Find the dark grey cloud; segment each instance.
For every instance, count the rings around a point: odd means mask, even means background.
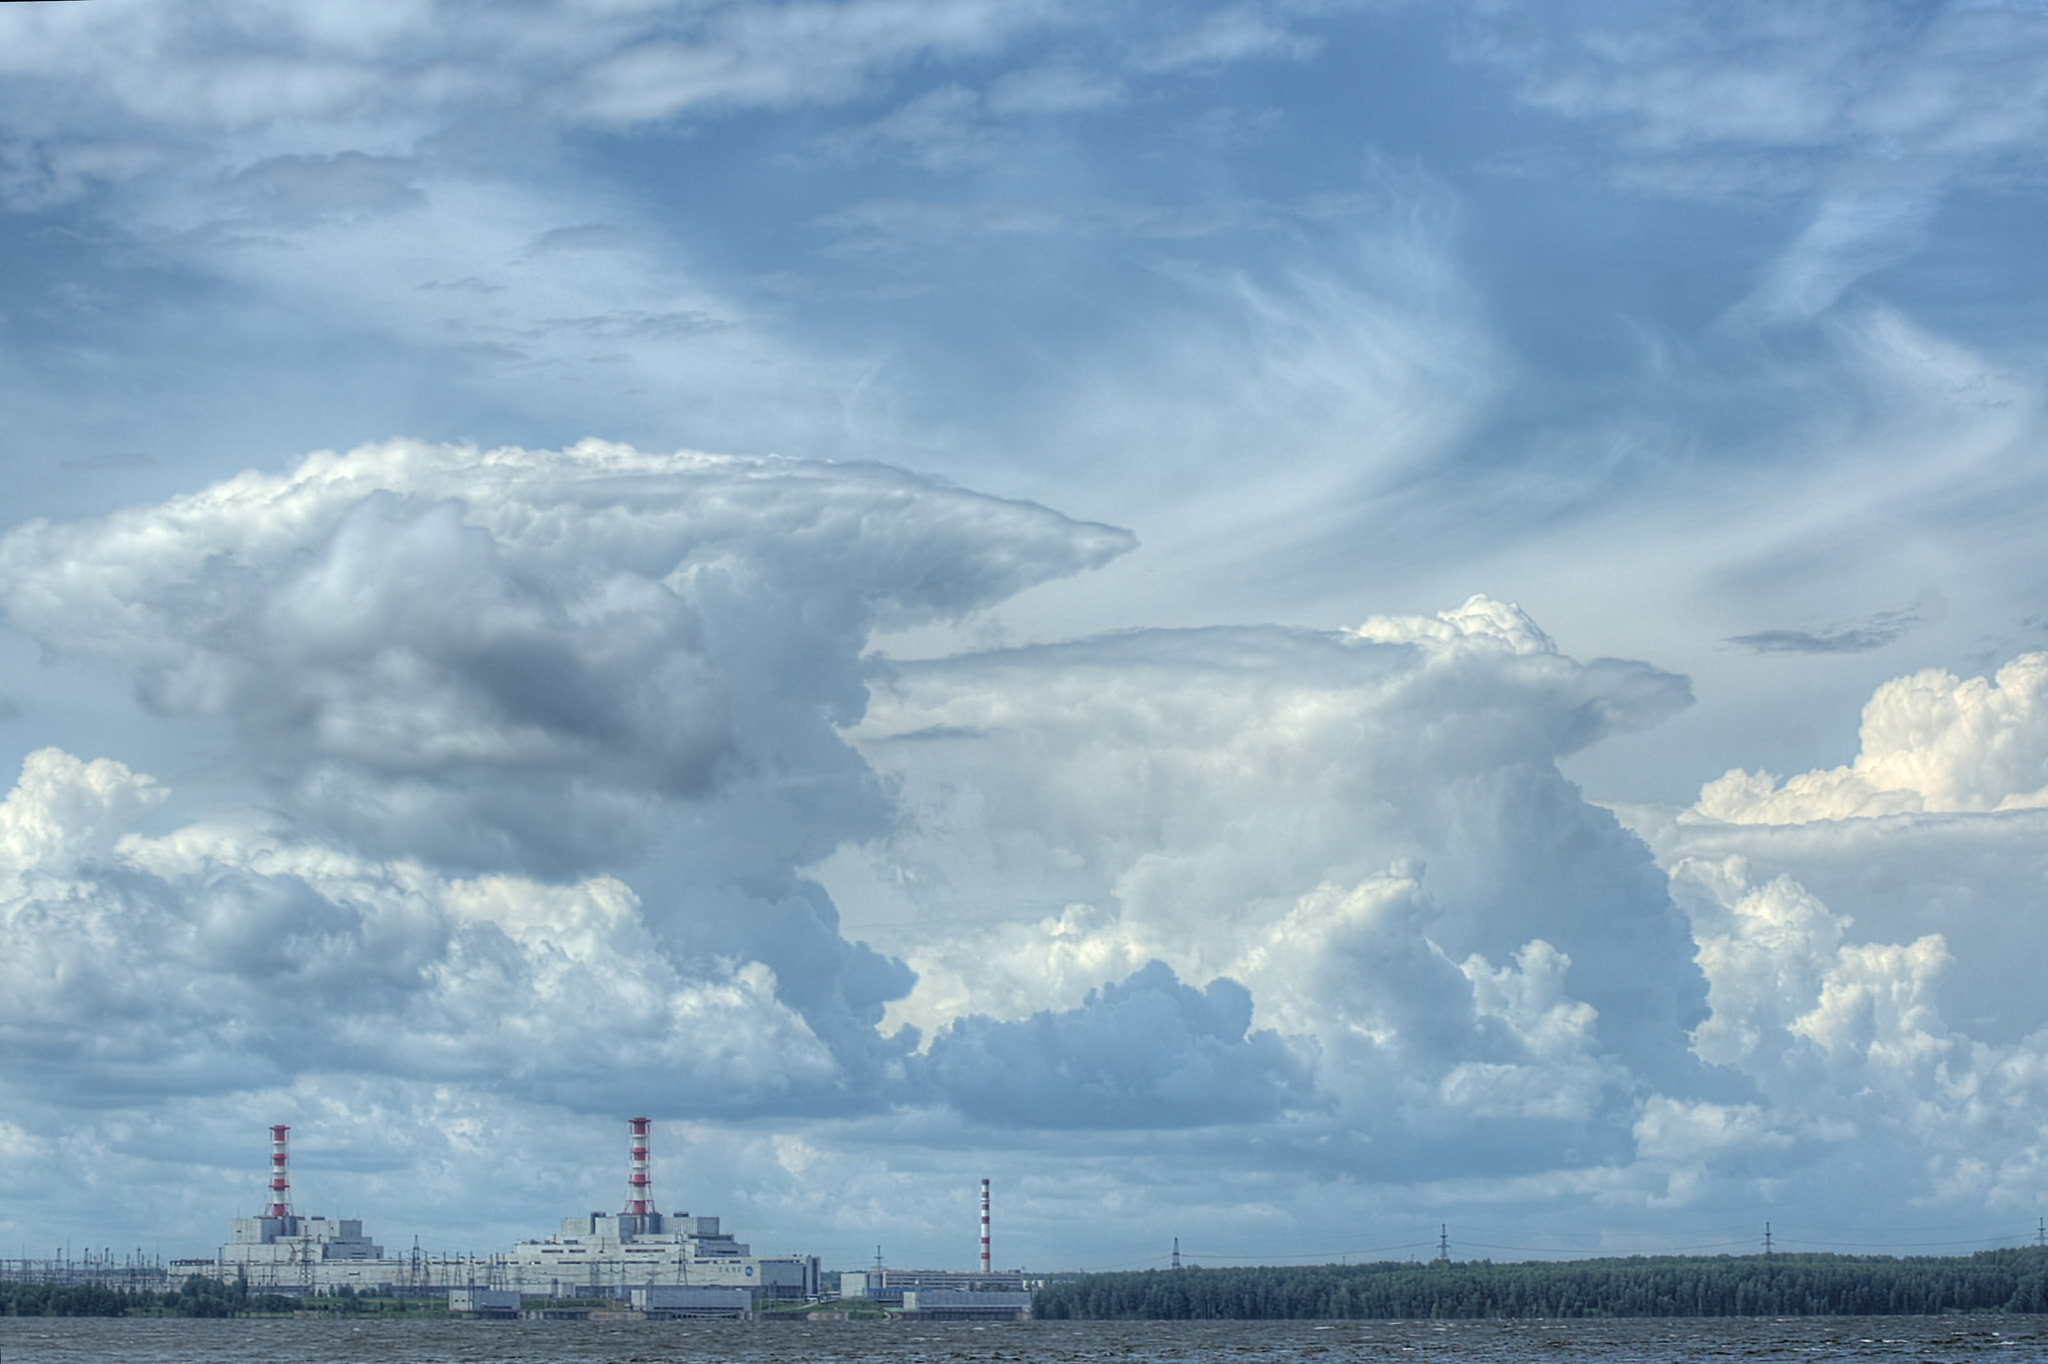
[[[1727,641],[1759,654],[1832,654],[1867,652],[1885,647],[1905,635],[1923,620],[1919,609],[1910,608],[1878,613],[1860,621],[1833,625],[1818,630],[1772,629],[1731,637]]]
[[[1182,983],[1164,962],[1153,961],[1125,980],[1104,985],[1072,1010],[1046,1010],[1014,1023],[974,1015],[959,1019],[935,1037],[922,1070],[936,1097],[978,1122],[1036,1128],[1174,1128],[1262,1122],[1313,1099],[1311,1061],[1270,1030],[1252,1030],[1252,996],[1236,981],[1220,978],[1199,989]]]

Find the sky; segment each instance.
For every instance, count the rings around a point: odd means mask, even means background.
[[[994,1181],[996,1263],[1045,1269],[1265,1262],[1582,1255],[1791,1249],[1954,1253],[2033,1241],[2048,1210],[2048,459],[2048,14],[2036,3],[1043,0],[87,0],[0,5],[0,1254],[205,1253],[263,1200],[270,1123],[291,1125],[298,1210],[361,1219],[388,1247],[485,1253],[625,1198],[627,1117],[654,1117],[655,1201],[830,1267],[971,1265],[979,1179]]]

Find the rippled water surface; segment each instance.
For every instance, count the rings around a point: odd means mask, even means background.
[[[872,1324],[367,1322],[0,1318],[0,1364],[42,1364],[46,1361],[122,1361],[137,1364],[207,1364],[252,1361],[303,1364],[567,1364],[588,1361],[706,1364],[728,1361],[836,1361],[911,1364],[917,1361],[1007,1361],[1017,1364],[1084,1362],[1275,1361],[1407,1360],[1520,1362],[1629,1361],[1633,1364],[1688,1364],[1719,1360],[1892,1361],[1926,1364],[1971,1360],[2048,1361],[2048,1319],[1993,1317],[1592,1322],[1328,1323],[1158,1323]]]

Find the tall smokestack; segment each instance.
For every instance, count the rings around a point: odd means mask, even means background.
[[[984,1177],[981,1183],[980,1235],[980,1271],[984,1274],[991,1273],[990,1210],[990,1180]]]
[[[651,1121],[643,1117],[629,1120],[632,1141],[631,1158],[631,1173],[628,1186],[628,1200],[624,1210],[625,1215],[643,1215],[653,1212],[649,1174],[649,1159],[648,1144]]]
[[[271,1202],[264,1216],[272,1218],[287,1218],[293,1215],[290,1207],[287,1146],[289,1127],[285,1125],[274,1125],[270,1128],[272,1145],[270,1186]]]

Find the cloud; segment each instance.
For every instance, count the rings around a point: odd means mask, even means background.
[[[1632,809],[1629,820],[1651,845],[1691,923],[1712,1014],[1692,1032],[1699,1057],[1751,1080],[1764,1101],[1737,1124],[1769,1135],[1792,1165],[1836,1155],[1937,1203],[2032,1208],[2040,1166],[2039,1128],[2048,1118],[2048,1014],[2034,969],[2048,943],[2038,899],[2048,867],[2048,749],[2037,732],[2048,657],[2026,653],[1985,678],[1930,669],[1880,684],[1864,709],[1860,750],[1851,764],[1785,779],[1738,770],[1705,786],[1691,809]],[[1711,1160],[1674,1166],[1672,1197],[1696,1197],[1712,1173]]]
[[[990,109],[1000,114],[1057,114],[1094,109],[1118,103],[1123,93],[1120,81],[1109,75],[1066,64],[1048,63],[1007,73],[992,85],[986,98]]]
[[[1161,41],[1139,59],[1142,68],[1155,71],[1213,68],[1253,58],[1281,58],[1299,61],[1312,57],[1323,46],[1319,39],[1290,28],[1283,6],[1238,4],[1220,7],[1200,16],[1181,31]]]
[[[1075,1010],[1044,1010],[1012,1023],[974,1014],[954,1020],[934,1039],[923,1071],[946,1102],[976,1120],[1008,1126],[1156,1128],[1241,1124],[1266,1120],[1307,1099],[1314,1088],[1310,1067],[1271,1030],[1251,1031],[1253,999],[1240,983],[1219,977],[1201,990],[1182,983],[1164,962],[1153,961],[1127,979],[1092,990]]]
[[[1650,10],[1595,1],[1562,8],[1511,6],[1490,9],[1474,51],[1518,76],[1524,99],[1540,109],[1599,127],[1617,153],[1604,172],[1631,187],[1681,195],[1747,199],[1798,192],[1816,199],[1805,228],[1774,260],[1732,318],[1766,322],[1804,321],[1829,308],[1858,280],[1913,256],[1925,244],[1945,196],[1954,189],[2033,180],[2041,174],[2036,149],[2048,127],[2048,18],[2025,3],[1987,3],[1909,11],[1873,0],[1838,0],[1792,7],[1762,3],[1662,5]]]
[[[422,167],[412,158],[367,155],[356,150],[325,156],[286,155],[270,158],[236,172],[222,188],[225,196],[253,218],[267,222],[296,225],[334,217],[353,219],[397,213],[423,206],[428,200],[417,184]]]
[[[130,831],[163,790],[120,764],[46,749],[32,754],[0,811],[0,1016],[12,1073],[51,1092],[114,1102],[174,1094],[231,1093],[324,1071],[485,1085],[581,1107],[616,1105],[631,1092],[690,1093],[695,1111],[742,1110],[836,1079],[833,1056],[798,1015],[777,999],[774,973],[758,961],[732,962],[655,935],[634,893],[610,876],[555,886],[506,875],[451,880],[413,862],[369,860],[276,828],[192,824],[155,838]]]
[[[1531,24],[1522,8],[1497,9],[1489,54],[1523,73],[1525,98],[1562,115],[1608,121],[1625,146],[1656,154],[1722,148],[1773,154],[1839,149],[1923,165],[1943,159],[1959,170],[2020,151],[2048,116],[2048,21],[2030,5],[1992,4],[1936,9],[1913,17],[1871,0],[1837,0],[1794,8],[1758,3],[1662,6],[1653,11],[1601,3],[1576,5]],[[1981,78],[1986,61],[1998,63],[2000,80]]]
[[[1921,623],[1921,614],[1916,608],[1877,613],[1859,622],[1832,625],[1816,631],[1787,629],[1773,629],[1730,637],[1729,643],[1741,645],[1756,653],[1830,654],[1867,652],[1887,646]]]
[[[1039,3],[999,4],[986,0],[941,0],[935,4],[913,4],[900,0],[859,0],[842,4],[722,5],[694,16],[695,22],[663,22],[591,64],[573,81],[573,108],[586,118],[624,122],[644,121],[707,105],[785,106],[841,99],[860,93],[873,76],[921,57],[940,58],[985,54],[1022,34],[1043,28],[1061,18],[1060,6]]]
[[[1478,598],[1439,617],[1378,617],[1349,633],[1238,629],[1151,631],[897,666],[854,737],[902,793],[904,817],[890,834],[819,869],[859,931],[902,950],[919,982],[887,1015],[936,1039],[969,1016],[975,1031],[1091,1006],[1091,993],[1159,963],[1183,980],[1230,979],[1250,991],[1256,1028],[1314,1045],[1317,1087],[1361,1130],[1450,1130],[1510,1114],[1569,1126],[1613,1120],[1637,1084],[1694,1084],[1684,1034],[1704,1016],[1705,990],[1680,921],[1647,854],[1556,774],[1556,756],[1670,714],[1688,700],[1683,680],[1634,664],[1569,660],[1515,607]],[[886,920],[915,924],[891,936]]]
[[[122,670],[149,712],[222,719],[237,746],[237,766],[290,818],[279,836],[496,890],[482,926],[454,927],[475,892],[435,891],[435,912],[397,935],[446,942],[432,964],[401,953],[390,966],[406,981],[429,969],[468,981],[445,1008],[394,978],[405,1000],[365,1006],[455,1047],[466,1026],[501,1038],[520,1001],[578,1013],[606,995],[599,964],[551,973],[561,942],[528,950],[506,926],[532,896],[565,924],[626,894],[623,884],[555,904],[529,877],[573,886],[635,866],[646,895],[588,930],[590,950],[691,963],[676,979],[645,984],[643,1033],[663,1019],[767,1011],[732,1034],[778,1047],[787,1008],[837,1066],[817,1102],[872,1102],[861,1086],[900,1049],[875,1034],[885,1004],[911,987],[904,965],[842,937],[832,900],[801,871],[845,841],[881,833],[893,816],[890,792],[840,734],[867,706],[869,632],[957,615],[1124,551],[1129,535],[876,467],[639,451],[592,442],[564,451],[480,450],[402,442],[312,457],[284,475],[246,474],[201,492],[94,521],[25,524],[0,541],[0,607],[60,656]],[[373,938],[359,911],[295,869],[202,873],[199,865],[243,855],[194,851],[178,874],[128,861],[101,909],[108,934],[130,913],[181,941],[194,935],[177,902],[199,878],[252,972],[356,972]],[[303,919],[309,960],[263,958],[266,932],[289,942]],[[169,954],[160,993],[199,958]],[[33,842],[39,825],[24,815],[11,838]],[[280,1056],[310,1038],[279,1033]],[[378,886],[401,873],[363,870]]]
[[[1960,679],[1943,670],[1931,669],[1883,684],[1863,710],[1860,751],[1849,766],[1795,775],[1781,784],[1769,773],[1735,770],[1704,786],[1693,811],[1697,817],[1739,824],[1793,824],[1914,812],[2017,810],[2048,806],[2048,654],[2026,654],[2001,667],[1995,678]]]
[[[1806,321],[1832,307],[1853,284],[1865,276],[1910,258],[1929,240],[1938,196],[1916,186],[1831,196],[1822,203],[1809,225],[1782,255],[1771,263],[1755,290],[1734,309],[1732,315],[1768,322]]]
[[[1737,770],[1704,786],[1694,807],[1678,811],[1634,811],[1630,819],[1666,865],[1688,885],[1711,885],[1714,904],[1745,907],[1743,939],[1764,943],[1761,914],[1818,947],[1758,949],[1783,971],[1819,952],[1866,948],[1903,953],[1891,964],[1914,974],[1958,1036],[2001,1047],[2022,1043],[2048,1022],[2030,964],[2048,947],[2048,925],[2036,911],[2043,876],[2048,876],[2048,806],[2039,795],[2048,774],[2048,752],[2038,732],[2044,656],[2028,653],[1988,677],[1962,679],[1937,669],[1898,678],[1877,687],[1864,709],[1862,743],[1852,764],[1778,780],[1768,773]],[[1819,976],[1769,992],[1782,999],[1817,997]],[[1707,877],[1701,868],[1732,868]]]
[[[825,146],[838,154],[859,160],[898,152],[928,170],[943,172],[985,164],[1001,157],[1007,149],[1005,138],[984,114],[984,103],[980,95],[954,83],[915,98],[885,117],[863,127],[834,133],[825,138]]]
[[[870,629],[969,612],[1034,582],[1096,565],[1130,544],[1123,532],[1080,525],[1033,506],[976,497],[884,469],[694,455],[654,456],[592,442],[564,452],[482,451],[401,443],[311,458],[287,475],[247,474],[205,492],[93,522],[25,525],[0,542],[0,600],[12,621],[59,651],[101,658],[129,671],[151,711],[229,717],[245,744],[244,757],[292,807],[379,849],[473,864],[581,869],[643,849],[679,807],[695,805],[719,822],[746,808],[734,861],[756,852],[770,865],[824,855],[837,840],[877,827],[883,799],[835,727],[857,720],[867,699],[859,655]]]
[[[870,79],[913,60],[980,54],[1059,19],[1057,6],[958,0],[916,5],[899,0],[674,6],[553,0],[510,14],[451,0],[428,0],[366,8],[345,17],[244,0],[205,13],[167,12],[114,0],[59,15],[11,16],[4,69],[57,101],[39,121],[46,126],[89,127],[115,110],[166,127],[240,128],[282,122],[417,120],[463,105],[512,107],[536,89],[547,117],[569,122],[628,123],[662,119],[688,110],[792,105],[839,100],[860,93]]]
[[[1773,1103],[1774,1123],[1806,1141],[1836,1144],[1855,1137],[1855,1159],[1865,1168],[1892,1168],[1937,1199],[1982,1199],[1992,1206],[2032,1206],[2040,1124],[2048,1113],[2048,1037],[2036,990],[2029,1001],[2033,1032],[2013,1042],[1975,1040],[1945,1014],[1944,997],[1965,1005],[1990,982],[1959,965],[1944,933],[1924,933],[1909,941],[1883,941],[1785,874],[1763,882],[1745,857],[1679,859],[1673,867],[1673,886],[1694,920],[1715,1014],[1695,1035],[1702,1056],[1747,1073]]]

